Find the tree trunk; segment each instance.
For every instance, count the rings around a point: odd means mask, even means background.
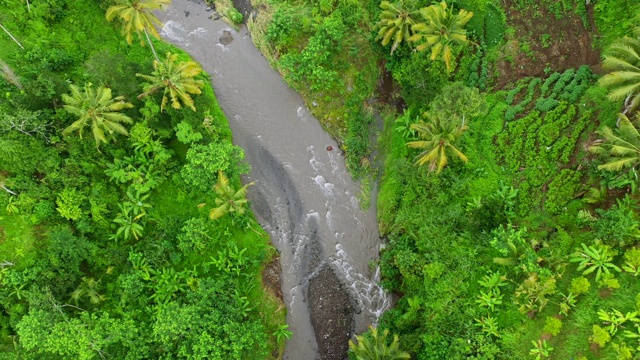
[[[11,38],[20,48],[24,50],[24,48],[16,38],[0,23],[0,28],[2,28]]]
[[[28,9],[29,13],[30,11],[30,4],[29,0],[26,0],[27,5]]]
[[[160,62],[160,59],[159,59],[157,54],[153,45],[146,29],[145,27],[144,32],[145,34],[148,42],[150,46],[154,56],[157,61]]]

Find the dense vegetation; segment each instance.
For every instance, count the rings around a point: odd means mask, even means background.
[[[290,83],[304,95],[312,109],[345,150],[351,171],[366,183],[382,170],[378,207],[380,228],[388,243],[380,261],[384,287],[400,296],[397,306],[386,313],[376,329],[353,342],[353,358],[366,359],[383,352],[390,358],[443,359],[636,359],[640,354],[640,217],[636,167],[640,161],[640,85],[637,79],[640,66],[640,4],[622,0],[461,0],[446,2],[419,0],[253,0],[260,14],[249,22],[257,45]],[[0,0],[0,206],[0,338],[3,358],[232,358],[253,359],[274,357],[288,332],[276,300],[264,294],[258,271],[273,255],[266,236],[246,209],[246,186],[241,187],[239,175],[248,170],[241,151],[230,143],[231,134],[204,72],[185,54],[154,38],[153,17],[137,17],[140,26],[128,26],[127,1],[43,0],[34,3]],[[393,77],[395,88],[373,99],[380,75]],[[148,10],[162,8],[168,0],[150,0]],[[228,8],[222,15],[239,20],[238,12]],[[376,118],[385,124],[378,135]]]
[[[389,242],[381,257],[383,286],[401,296],[397,306],[384,315],[379,327],[399,336],[400,348],[416,359],[636,359],[640,354],[640,284],[638,280],[640,227],[637,167],[640,149],[638,103],[640,3],[617,0],[551,0],[535,1],[459,0],[451,2],[354,0],[259,0],[252,3],[263,12],[250,26],[257,44],[288,81],[306,97],[309,105],[330,132],[339,138],[355,176],[375,176],[375,164],[383,162],[378,207],[380,229]],[[368,349],[398,351],[395,341],[388,348],[380,344],[379,331],[358,339],[352,357],[369,360]],[[378,99],[398,106],[386,107],[373,100],[381,63],[397,85],[392,95]],[[384,119],[384,129],[379,135],[379,144],[369,143],[376,132],[374,124],[378,111]],[[382,158],[370,157],[377,144]]]
[[[28,1],[0,0],[0,94],[0,358],[41,359],[140,359],[163,358],[252,359],[276,357],[285,338],[289,336],[278,300],[264,293],[259,270],[274,255],[268,239],[246,207],[245,190],[238,177],[248,169],[241,150],[231,144],[231,131],[211,89],[208,76],[184,53],[156,39],[152,10],[163,8],[169,0],[145,1],[140,13],[132,16],[131,1],[57,0]]]

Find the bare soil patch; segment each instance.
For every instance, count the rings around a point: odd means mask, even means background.
[[[515,30],[515,34],[507,35],[507,41],[502,52],[503,56],[496,62],[494,73],[497,79],[496,88],[500,89],[519,79],[529,77],[542,77],[551,72],[562,72],[570,68],[577,68],[583,65],[588,65],[597,72],[599,71],[600,53],[592,47],[595,28],[593,20],[593,5],[587,6],[590,29],[585,28],[582,19],[573,11],[565,12],[560,19],[543,6],[529,8],[523,11],[518,8],[517,4],[518,0],[506,0],[505,5],[507,20],[507,25]]]

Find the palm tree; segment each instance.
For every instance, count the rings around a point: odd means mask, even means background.
[[[619,114],[619,124],[617,129],[613,130],[606,126],[596,132],[604,138],[599,140],[588,150],[594,153],[607,156],[607,163],[598,166],[599,169],[611,171],[619,171],[625,168],[633,168],[640,163],[640,136],[638,120],[637,118],[634,124],[625,114]]]
[[[446,165],[448,161],[448,153],[456,156],[464,162],[468,161],[467,157],[453,145],[456,141],[468,127],[464,124],[464,115],[460,124],[454,117],[450,118],[442,118],[438,116],[433,116],[425,122],[421,121],[410,126],[416,131],[420,140],[408,142],[407,146],[411,148],[424,149],[417,157],[416,165],[420,165],[429,164],[429,171],[435,171],[439,174]]]
[[[253,185],[253,182],[246,185],[237,191],[230,186],[229,181],[225,174],[221,171],[218,172],[218,181],[214,188],[217,196],[215,202],[217,207],[210,210],[209,216],[211,220],[215,220],[230,212],[234,212],[240,215],[244,213],[248,201],[246,198],[246,193],[249,186]]]
[[[82,139],[83,128],[90,125],[98,148],[102,142],[108,142],[105,132],[112,137],[116,132],[124,135],[128,135],[127,130],[119,123],[125,123],[129,124],[133,122],[131,118],[118,112],[124,109],[134,107],[131,103],[125,102],[124,97],[120,96],[112,98],[111,89],[101,86],[96,91],[93,87],[91,83],[86,83],[82,92],[76,85],[70,85],[71,95],[63,94],[62,98],[65,103],[64,109],[80,118],[65,129],[63,133],[67,134],[74,131],[78,131]]]
[[[413,0],[401,0],[392,4],[387,1],[383,1],[379,4],[382,11],[380,15],[380,20],[376,26],[380,28],[376,40],[382,40],[382,45],[385,46],[393,39],[393,44],[391,48],[391,55],[403,40],[408,40],[412,34],[411,28],[415,23],[413,19],[417,14],[413,7],[414,3]]]
[[[162,25],[162,22],[153,15],[152,11],[157,10],[165,10],[172,0],[118,0],[119,4],[109,7],[106,13],[106,19],[111,22],[116,16],[122,19],[123,23],[122,32],[125,36],[128,44],[132,44],[132,33],[137,33],[141,40],[141,44],[144,44],[141,33],[144,33],[154,55],[155,59],[159,61],[157,54],[149,37],[149,32],[158,39],[161,39],[155,25]]]
[[[430,59],[434,60],[442,54],[448,72],[451,72],[452,49],[452,45],[456,44],[463,45],[467,45],[470,41],[467,39],[464,27],[470,20],[474,13],[461,9],[458,14],[453,15],[452,8],[448,8],[447,2],[443,2],[420,9],[420,13],[426,22],[413,25],[412,30],[415,34],[409,38],[410,41],[417,42],[425,41],[416,47],[416,51],[421,51],[431,48],[431,54]]]
[[[151,75],[135,74],[149,82],[144,86],[144,92],[138,96],[139,99],[143,98],[160,90],[164,89],[163,99],[161,105],[162,112],[168,100],[167,94],[171,99],[172,107],[176,109],[181,109],[181,102],[196,112],[193,100],[189,94],[200,94],[205,82],[201,80],[196,80],[193,78],[202,72],[202,68],[196,63],[192,61],[176,63],[178,55],[168,52],[166,60],[162,61],[154,61],[154,70]]]
[[[404,352],[399,349],[399,340],[397,335],[394,335],[392,343],[387,345],[387,337],[389,333],[389,329],[385,329],[381,337],[376,329],[370,326],[371,338],[363,336],[356,336],[358,342],[357,346],[353,341],[349,341],[349,348],[356,356],[356,360],[393,360],[410,359],[410,355],[408,353]]]
[[[604,54],[603,69],[610,72],[599,80],[599,85],[609,89],[608,98],[613,101],[619,101],[624,100],[625,109],[624,113],[637,109],[640,104],[640,39],[625,37],[615,42],[605,50]]]

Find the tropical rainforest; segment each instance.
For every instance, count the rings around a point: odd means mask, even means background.
[[[637,170],[640,154],[640,3],[626,0],[312,0],[250,0],[255,12],[244,17],[257,48],[309,104],[309,108],[341,145],[352,175],[362,183],[362,206],[377,206],[380,231],[386,242],[376,265],[382,269],[382,285],[398,299],[372,330],[351,342],[351,359],[638,359],[640,355],[640,201]],[[211,88],[209,77],[186,53],[160,41],[154,11],[166,8],[170,0],[0,0],[0,358],[53,359],[172,359],[278,359],[288,332],[280,302],[263,289],[259,272],[276,254],[249,209],[240,176],[249,171]]]
[[[380,231],[387,243],[379,262],[383,286],[398,297],[396,306],[384,314],[377,329],[351,343],[353,359],[637,359],[640,355],[640,247],[638,180],[636,169],[640,156],[640,3],[621,0],[470,0],[432,1],[422,0],[366,1],[350,0],[290,1],[256,0],[257,17],[248,24],[256,43],[290,84],[304,95],[318,119],[342,143],[352,175],[360,178],[365,195],[380,178],[377,208]]]
[[[0,67],[2,75],[0,109],[0,253],[1,307],[0,324],[1,358],[30,359],[264,359],[276,356],[288,333],[279,301],[263,291],[260,270],[275,254],[268,237],[247,209],[246,186],[241,186],[239,176],[248,170],[242,150],[233,145],[227,121],[216,101],[208,76],[187,54],[159,40],[158,21],[152,11],[166,8],[170,0],[138,1],[48,0],[27,2],[8,0],[0,2]]]

